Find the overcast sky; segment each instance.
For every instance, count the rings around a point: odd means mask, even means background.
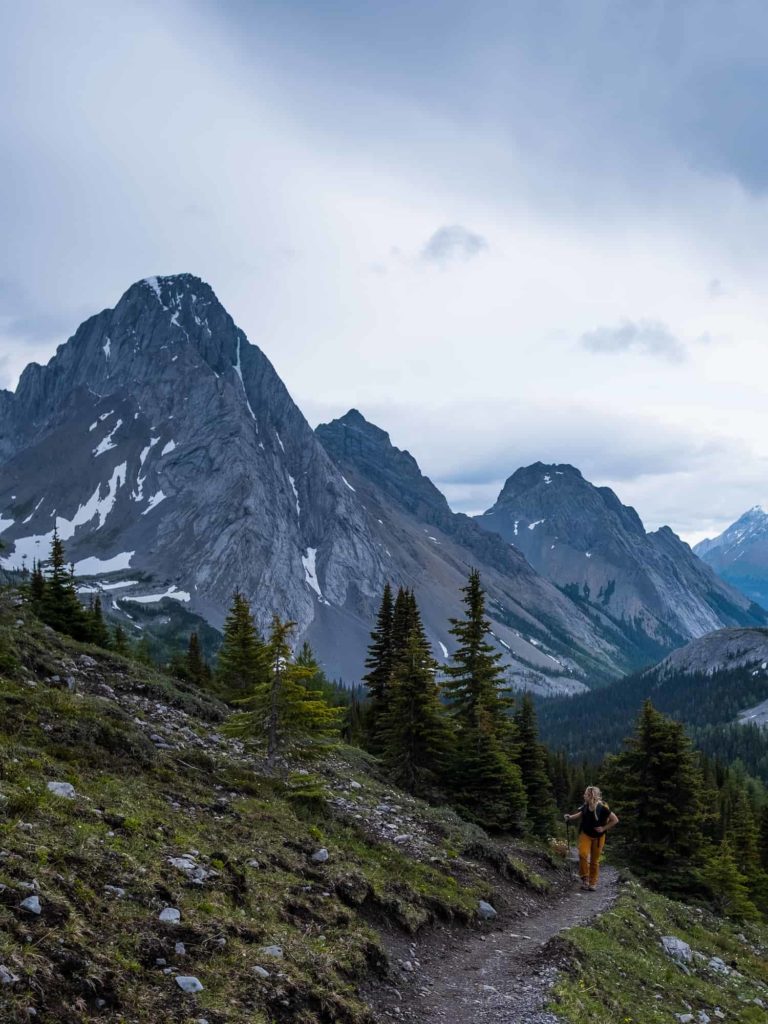
[[[768,9],[764,2],[556,0],[337,0],[152,0],[0,1],[0,385],[12,388],[27,361],[45,361],[87,315],[114,304],[133,280],[188,270],[208,280],[249,338],[266,352],[312,424],[357,408],[412,452],[458,510],[480,511],[492,504],[506,476],[530,461],[569,462],[637,508],[648,529],[667,522],[691,542],[718,531],[754,503],[768,502],[768,337]]]

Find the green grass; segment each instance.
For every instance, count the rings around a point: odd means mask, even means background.
[[[728,1022],[743,1024],[765,1024],[767,1011],[753,1001],[761,998],[768,1007],[768,930],[765,926],[739,925],[717,918],[704,911],[666,899],[631,882],[624,885],[618,903],[591,926],[568,931],[565,943],[573,968],[562,977],[552,992],[551,1009],[564,1019],[575,1024],[669,1024],[676,1014],[706,1012],[714,1023],[718,1019],[713,1010],[720,1008]],[[669,934],[688,943],[696,955],[686,972],[664,953],[659,940]],[[707,967],[712,957],[718,957],[734,970],[725,977]]]

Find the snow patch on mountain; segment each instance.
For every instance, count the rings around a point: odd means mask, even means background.
[[[142,516],[146,515],[159,504],[166,499],[166,496],[162,490],[159,490],[150,497],[147,507],[141,514]]]
[[[317,548],[308,547],[305,554],[301,558],[305,574],[305,581],[315,592],[320,599],[324,599],[318,580],[316,568],[316,560]]]
[[[112,441],[115,434],[122,425],[123,420],[119,418],[117,422],[110,432],[99,444],[93,451],[94,458],[116,447],[116,444]]]
[[[191,599],[191,593],[184,591],[173,585],[164,592],[160,594],[138,595],[131,595],[128,599],[131,601],[143,604],[149,604],[158,603],[165,598],[170,598],[181,602],[188,603]]]
[[[130,563],[135,551],[120,553],[110,558],[104,559],[93,556],[87,557],[75,563],[75,574],[89,576],[120,571],[130,568]]]
[[[295,478],[288,473],[288,478],[292,489],[295,500],[296,513],[300,518],[300,504],[298,492],[295,483]]]

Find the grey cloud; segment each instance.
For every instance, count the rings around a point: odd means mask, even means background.
[[[581,335],[580,342],[583,347],[594,352],[618,352],[635,351],[665,359],[671,362],[683,362],[686,357],[686,349],[679,339],[661,322],[649,320],[631,321],[627,320],[615,327],[603,326],[596,328]]]
[[[477,256],[488,249],[487,240],[482,236],[467,229],[460,225],[442,226],[432,234],[422,250],[421,256],[424,261],[439,264],[444,264],[456,260],[468,260]]]

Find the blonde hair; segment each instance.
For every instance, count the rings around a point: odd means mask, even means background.
[[[602,794],[600,788],[594,785],[586,786],[585,793],[585,801],[589,808],[593,813],[598,803],[602,802]]]

